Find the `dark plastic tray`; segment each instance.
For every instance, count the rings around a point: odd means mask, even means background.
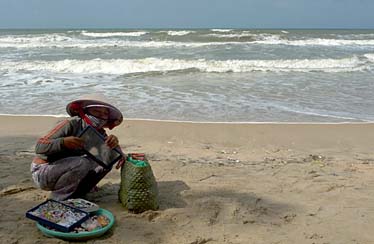
[[[123,157],[121,151],[117,148],[110,149],[106,144],[104,136],[99,133],[96,129],[89,125],[77,136],[85,141],[83,151],[91,158],[103,167],[107,169],[111,169],[114,164]]]
[[[36,221],[43,225],[54,228],[55,229],[64,232],[69,232],[73,230],[76,227],[80,225],[89,218],[89,213],[85,211],[75,208],[61,202],[53,200],[50,199],[42,203],[31,209],[26,212],[26,217]],[[83,214],[83,217],[74,223],[69,226],[66,226],[58,224],[43,218],[30,213],[36,210],[40,207],[48,203],[49,202],[54,202],[57,204],[63,205],[65,207],[73,211],[74,212],[78,212]]]

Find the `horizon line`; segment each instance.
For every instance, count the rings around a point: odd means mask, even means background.
[[[11,28],[5,27],[6,28],[0,27],[0,30],[80,30],[84,29],[107,30],[137,30],[141,29],[146,30],[162,30],[166,29],[175,30],[199,30],[218,29],[222,29],[245,30],[374,30],[374,27],[369,28],[363,27],[364,28],[358,27],[334,27],[330,28],[318,27],[296,27],[298,28],[292,27],[265,27],[261,28],[257,27],[31,27],[33,28],[27,27],[15,27]]]

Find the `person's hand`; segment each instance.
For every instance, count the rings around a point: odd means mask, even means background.
[[[65,148],[72,149],[79,149],[83,148],[84,144],[84,140],[78,137],[70,136],[68,137],[64,137],[63,140],[63,145]]]
[[[116,167],[116,169],[120,169],[124,164],[126,161],[125,157],[123,157],[117,162]]]
[[[110,135],[106,138],[105,143],[112,149],[118,146],[119,145],[119,141],[117,137],[114,135]]]

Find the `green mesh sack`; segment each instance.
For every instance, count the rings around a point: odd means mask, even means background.
[[[121,170],[121,181],[119,193],[119,199],[122,204],[127,210],[135,213],[139,213],[143,212],[147,210],[157,210],[159,206],[158,201],[158,190],[157,183],[153,174],[150,164],[145,160],[137,160],[129,156],[128,156],[126,161]]]

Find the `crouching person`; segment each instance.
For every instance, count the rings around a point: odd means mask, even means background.
[[[104,168],[88,157],[87,157],[82,149],[84,145],[84,141],[77,136],[89,125],[96,129],[105,139],[105,143],[111,148],[118,148],[120,151],[118,138],[114,135],[107,135],[105,128],[112,129],[120,124],[123,119],[122,113],[115,106],[96,98],[88,97],[73,101],[67,105],[66,110],[71,117],[61,122],[46,135],[42,137],[38,140],[35,148],[36,156],[33,160],[31,166],[32,177],[36,185],[43,190],[51,191],[50,198],[56,200],[64,200],[70,198],[75,198],[82,197],[92,189],[96,187],[96,185],[111,169]],[[116,168],[118,169],[124,164],[124,157],[117,162]]]

